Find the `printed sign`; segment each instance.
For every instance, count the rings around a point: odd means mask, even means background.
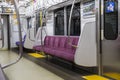
[[[89,1],[91,2],[87,2],[83,4],[83,15],[84,19],[85,17],[89,17],[95,15],[94,13],[95,11],[95,1]]]
[[[106,13],[109,13],[114,12],[115,8],[115,2],[111,1],[109,2],[107,2],[106,5]]]

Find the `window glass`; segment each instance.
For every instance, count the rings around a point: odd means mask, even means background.
[[[39,10],[37,14],[36,12],[36,32],[40,26],[40,12]]]
[[[31,17],[30,17],[28,18],[27,19],[27,29],[30,29],[32,26],[31,21]]]
[[[71,28],[70,35],[73,36],[79,36],[80,34],[80,28],[81,30],[80,25],[80,4],[75,4],[72,15],[71,22]],[[69,19],[71,8],[71,6],[68,6],[67,9],[67,32],[68,34],[68,29]]]
[[[63,8],[56,10],[55,13],[55,35],[64,35],[64,8]]]
[[[118,36],[118,4],[117,0],[106,0],[104,4],[105,5],[104,14],[104,35],[106,39],[111,40],[115,40]]]

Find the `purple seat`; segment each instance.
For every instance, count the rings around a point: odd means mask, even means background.
[[[69,44],[68,41],[68,37],[66,36],[46,36],[44,40],[44,44],[42,49],[42,46],[34,46],[33,49],[40,51],[42,50],[47,54],[55,56],[66,60],[71,61],[73,62],[74,60],[74,56],[76,49],[76,48],[71,45],[76,45],[77,47],[78,41],[79,38],[77,37],[70,37]]]
[[[70,51],[66,50],[54,50],[55,56],[62,58],[69,61],[74,61],[74,53]]]
[[[20,44],[20,42],[16,42],[16,45],[19,46]],[[24,45],[24,41],[22,41],[22,47]]]
[[[24,42],[25,42],[26,35],[25,34],[22,42],[22,46],[24,46]],[[18,47],[20,45],[20,41],[17,41],[16,44]]]
[[[54,55],[53,52],[54,38],[55,40],[54,36],[49,36],[47,37],[46,37],[45,41],[44,45],[45,43],[44,48],[44,52],[48,54]]]
[[[37,51],[42,51],[43,49],[43,47],[41,46],[33,46],[33,49]]]
[[[45,45],[46,47],[49,46],[49,36],[46,36],[44,40],[44,45],[43,46],[39,45],[33,46],[33,49],[37,51],[44,51]]]
[[[44,47],[44,52],[47,54],[49,54],[54,56],[55,54],[54,53],[54,49],[49,47]]]

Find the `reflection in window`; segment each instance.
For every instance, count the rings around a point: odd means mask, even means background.
[[[80,34],[80,4],[75,4],[73,11],[71,22],[71,28],[70,35],[75,36],[79,36]],[[68,6],[67,9],[67,31],[68,31],[69,18],[70,14],[71,6]],[[67,32],[67,33],[68,33],[69,32]]]
[[[106,39],[111,40],[115,40],[118,36],[118,2],[115,0],[116,1],[112,0],[114,1],[109,0],[111,1],[108,0],[106,2],[105,0],[105,5],[104,14],[105,12],[104,20],[104,24],[105,22],[104,27],[104,35]]]
[[[39,10],[37,14],[36,12],[36,32],[40,26],[40,12]]]
[[[31,21],[31,17],[30,17],[28,18],[27,19],[27,29],[30,29],[32,26]]]
[[[64,8],[63,8],[56,10],[55,13],[55,35],[64,35]]]

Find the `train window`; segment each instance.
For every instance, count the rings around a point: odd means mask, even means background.
[[[27,29],[30,29],[32,26],[31,21],[31,17],[30,17],[28,18],[27,19]]]
[[[64,8],[63,8],[56,10],[55,13],[55,35],[64,35]]]
[[[71,22],[71,28],[70,35],[73,36],[79,36],[80,34],[80,30],[81,32],[80,28],[81,30],[80,25],[80,4],[75,4],[73,11]],[[71,6],[68,6],[67,9],[67,32],[68,30],[69,19],[71,8]]]
[[[2,38],[2,30],[0,25],[0,41]]]
[[[36,32],[40,26],[40,12],[39,10],[37,14],[36,12]]]
[[[108,40],[115,40],[118,36],[118,4],[117,0],[106,0],[104,4],[105,5],[104,14],[104,37]]]

